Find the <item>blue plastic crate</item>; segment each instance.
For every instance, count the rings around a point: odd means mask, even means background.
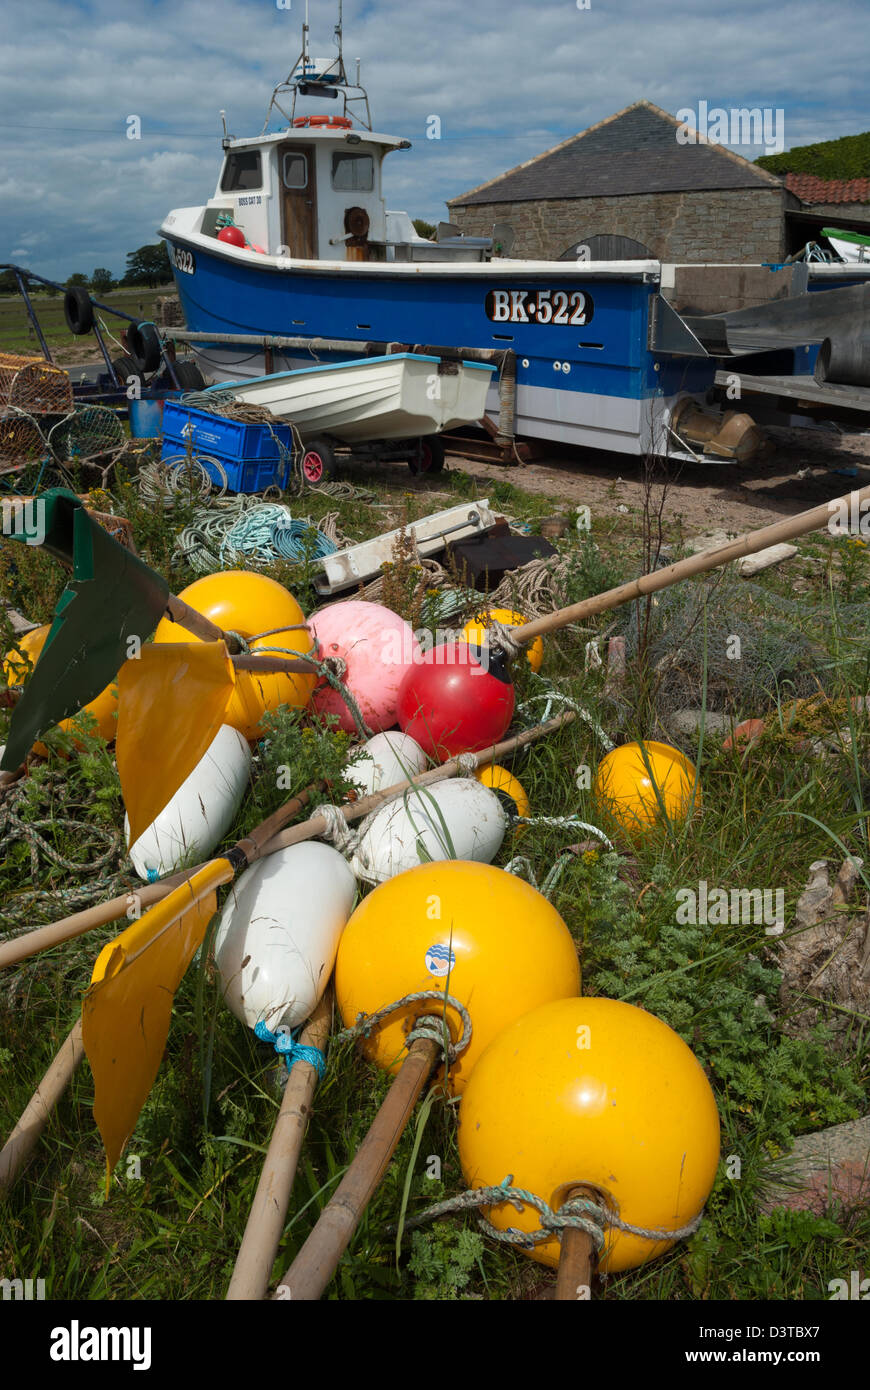
[[[283,489],[286,485],[290,462],[283,463],[277,459],[232,459],[212,448],[209,454],[203,449],[192,448],[192,455],[200,463],[214,483],[220,487],[225,483],[229,491],[244,494],[261,492],[270,486],[275,485]],[[187,456],[185,443],[164,438],[161,461],[179,461]],[[224,479],[212,459],[219,463],[225,474]]]
[[[292,427],[277,422],[270,424],[249,424],[228,419],[168,400],[163,411],[163,439],[173,442],[173,453],[184,453],[189,443],[194,451],[238,461],[268,460],[275,463],[280,462],[281,454],[278,441],[287,451],[292,451]]]

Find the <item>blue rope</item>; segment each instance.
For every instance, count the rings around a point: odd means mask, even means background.
[[[272,1044],[279,1056],[284,1056],[288,1071],[292,1070],[295,1061],[302,1060],[316,1069],[320,1081],[326,1074],[326,1060],[323,1052],[318,1048],[299,1043],[288,1028],[273,1033],[262,1020],[255,1025],[254,1032],[258,1039]]]

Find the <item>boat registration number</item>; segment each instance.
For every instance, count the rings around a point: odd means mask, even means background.
[[[181,272],[188,274],[194,274],[196,268],[195,259],[193,253],[186,249],[173,246],[171,249],[171,258],[175,268]]]
[[[488,293],[485,303],[485,311],[490,321],[504,323],[530,323],[581,326],[588,324],[593,316],[594,309],[592,297],[582,291],[509,289],[494,289]]]

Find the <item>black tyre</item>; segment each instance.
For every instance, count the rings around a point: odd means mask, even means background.
[[[159,367],[161,360],[161,344],[159,335],[153,324],[142,323],[128,327],[126,334],[127,345],[138,372],[145,373],[153,372]]]
[[[446,452],[444,443],[439,435],[431,435],[423,438],[420,442],[420,454],[419,458],[415,455],[408,459],[409,469],[414,475],[431,474],[438,474],[443,470]]]
[[[200,390],[205,388],[205,380],[196,363],[189,361],[177,361],[173,364],[179,387],[184,390]]]
[[[303,445],[299,466],[304,482],[312,487],[334,478],[336,470],[335,454],[331,444],[322,439],[314,439]]]
[[[94,323],[93,307],[88,292],[85,288],[78,286],[67,289],[64,296],[64,313],[67,324],[71,332],[77,336],[87,335],[93,329]]]
[[[142,374],[137,367],[135,361],[128,355],[124,355],[116,359],[112,359],[112,364],[121,386],[126,389],[129,377],[138,376],[142,382]]]

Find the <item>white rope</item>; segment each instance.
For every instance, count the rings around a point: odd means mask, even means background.
[[[585,722],[607,752],[612,751],[616,745],[603,730],[591,714],[570,697],[554,689],[547,689],[532,695],[518,708],[520,712],[526,711],[533,702],[543,699],[546,701],[544,712],[540,717],[540,722],[545,723],[550,718],[553,705],[559,705],[572,710]]]

